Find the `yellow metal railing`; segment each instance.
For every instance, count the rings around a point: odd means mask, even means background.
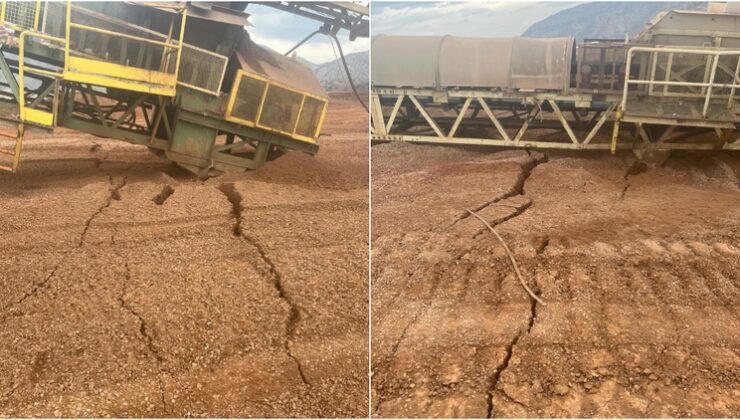
[[[133,91],[149,93],[165,96],[174,96],[175,93],[184,37],[187,14],[187,8],[183,7],[179,9],[182,16],[178,42],[171,42],[172,26],[167,41],[159,41],[71,22],[72,1],[68,0],[66,14],[66,29],[65,60],[64,79],[66,80]],[[163,47],[163,58],[159,70],[149,70],[87,58],[70,56],[70,36],[72,28],[131,40]],[[163,59],[167,56],[168,51],[176,51],[175,69],[173,73],[168,72],[167,66],[168,60]]]
[[[25,28],[13,22],[7,22],[21,32],[18,37],[19,55],[18,65],[19,111],[21,120],[47,126],[54,126],[54,113],[27,107],[25,99],[25,73],[33,73],[51,77],[57,80],[61,79],[94,85],[116,88],[132,91],[143,92],[167,96],[174,96],[182,51],[186,20],[186,8],[181,9],[182,18],[178,42],[153,40],[146,38],[107,30],[77,23],[71,21],[72,3],[68,0],[66,5],[65,28],[65,38],[53,36],[37,31],[41,1],[35,3],[33,28]],[[163,59],[158,70],[147,70],[108,62],[96,59],[70,56],[70,36],[72,28],[128,39],[163,47]],[[64,51],[63,71],[60,73],[36,67],[29,67],[25,61],[25,51],[28,38],[41,39],[61,44]],[[0,18],[4,23],[13,7],[14,2],[2,1],[0,8]],[[168,50],[177,52],[174,72],[170,73],[167,68],[169,60],[165,60]],[[169,41],[174,28],[170,28]]]
[[[225,113],[225,119],[240,124],[251,127],[255,127],[287,136],[299,140],[310,142],[315,142],[320,132],[326,112],[327,104],[327,99],[286,85],[240,69],[236,75]],[[301,96],[294,122],[291,120],[292,129],[288,130],[278,127],[265,121],[263,111],[272,86]],[[263,85],[259,96],[259,100],[254,117],[235,115],[237,111],[236,103],[237,99],[242,101],[246,98],[239,98],[239,90],[244,79],[251,79],[261,82]],[[307,99],[321,103],[320,115],[316,124],[308,134],[299,132],[299,123],[306,121],[302,118],[310,116],[304,114],[304,109]],[[297,103],[285,103],[281,106],[271,105],[272,109],[278,111],[286,111]]]
[[[37,32],[41,2],[35,2],[33,27],[28,27],[9,21],[9,25],[21,31],[20,39],[24,39],[24,34],[30,34],[34,37],[63,43],[64,53],[64,65],[62,77],[66,80],[95,85],[167,96],[174,96],[176,87],[186,23],[187,9],[183,7],[179,9],[181,14],[181,25],[177,42],[172,42],[172,27],[166,41],[159,41],[72,22],[72,3],[68,0],[66,6],[64,39]],[[112,63],[97,59],[80,57],[72,55],[70,49],[70,40],[72,28],[135,41],[162,47],[162,62],[157,70],[142,69],[125,65]],[[8,14],[19,3],[5,0],[0,4],[0,20],[5,21],[9,18]],[[167,67],[170,61],[163,59],[172,52],[176,53],[175,67],[173,73]],[[22,67],[19,72],[23,71]]]
[[[56,80],[63,76],[63,73],[58,73],[47,70],[34,67],[28,67],[25,63],[25,50],[26,38],[31,37],[38,38],[61,43],[66,43],[65,39],[37,32],[24,31],[19,35],[18,74],[19,100],[19,111],[21,120],[30,122],[46,126],[52,126],[56,123],[54,122],[55,114],[52,108],[52,112],[48,112],[26,107],[25,100],[25,73],[27,72],[39,74],[54,78],[56,84]],[[58,94],[55,89],[54,95]]]

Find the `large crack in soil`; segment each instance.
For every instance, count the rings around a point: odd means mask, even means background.
[[[537,317],[537,308],[538,302],[528,295],[530,303],[530,308],[526,330],[521,330],[515,335],[510,343],[506,347],[506,353],[501,363],[496,368],[490,380],[487,396],[487,418],[493,418],[494,412],[493,399],[494,393],[498,391],[508,399],[517,404],[523,406],[525,405],[510,396],[502,389],[498,390],[498,385],[501,375],[509,366],[510,361],[514,351],[514,348],[522,337],[529,334],[533,327]],[[539,286],[535,279],[532,289],[538,296],[541,292]]]
[[[525,194],[524,185],[531,175],[534,169],[539,165],[548,161],[548,155],[543,153],[541,157],[533,157],[528,149],[527,151],[529,158],[525,163],[520,165],[520,171],[514,184],[509,190],[474,208],[470,211],[477,212],[491,205],[506,199],[517,196],[522,196]],[[469,217],[471,214],[465,211],[451,224],[453,225]]]
[[[286,321],[286,338],[284,341],[283,346],[286,353],[294,362],[297,368],[300,378],[305,385],[310,385],[305,375],[302,365],[299,360],[292,351],[290,343],[294,337],[298,322],[300,321],[300,313],[298,307],[290,298],[284,287],[282,277],[271,259],[260,242],[243,231],[242,227],[243,197],[236,189],[234,183],[221,183],[218,188],[226,197],[232,206],[231,214],[234,220],[233,234],[256,249],[261,259],[268,267],[268,275],[271,279],[272,283],[278,294],[279,298],[286,302],[289,306],[289,315]]]
[[[401,344],[405,339],[409,329],[424,315],[430,310],[431,304],[437,296],[437,292],[441,283],[442,275],[435,273],[433,282],[429,292],[430,296],[427,305],[417,311],[410,321],[407,323],[399,337],[393,345],[387,360],[383,367],[379,367],[377,371],[389,370],[393,362],[396,358],[398,350]],[[374,405],[373,409],[376,413],[380,406],[385,400],[382,396],[378,396],[377,401]],[[467,252],[467,251],[458,254],[453,260],[456,264]],[[440,264],[438,262],[435,266],[435,271],[439,268]]]
[[[59,268],[73,251],[71,248],[65,252],[57,263],[52,269],[49,275],[39,282],[35,282],[30,291],[25,292],[21,298],[3,308],[2,311],[7,313],[0,319],[0,323],[12,316],[6,312],[21,304],[28,299],[34,296],[41,290],[46,288],[54,277]],[[109,189],[109,195],[100,207],[86,220],[76,248],[82,248],[86,235],[94,219],[98,217],[106,208],[110,206],[113,200],[120,200],[120,189],[127,184],[125,175],[118,184],[114,184],[112,175],[109,179],[111,186]]]
[[[532,201],[530,200],[519,206],[513,206],[514,211],[505,216],[503,216],[493,220],[489,223],[491,227],[495,227],[500,224],[517,217],[521,215],[526,211],[532,206]],[[487,228],[483,228],[474,234],[473,239],[477,239],[481,235],[487,232],[491,232]]]
[[[647,171],[648,169],[647,164],[640,161],[636,161],[628,166],[623,177],[625,185],[621,191],[617,201],[623,201],[629,188],[630,188],[631,184],[629,177],[634,175],[638,175]]]
[[[530,303],[530,310],[528,316],[527,327],[526,331],[521,331],[513,337],[511,342],[506,346],[506,353],[502,362],[495,370],[491,378],[487,395],[488,418],[492,418],[494,413],[493,400],[493,395],[498,389],[498,384],[502,373],[508,368],[514,349],[521,337],[530,333],[533,327],[537,317],[537,307],[538,303],[535,299],[528,295],[527,297]],[[544,153],[542,158],[530,160],[531,165],[528,165],[529,169],[524,168],[523,172],[525,176],[518,178],[517,185],[521,195],[524,196],[524,186],[533,169],[540,164],[548,161],[548,156]],[[510,217],[506,218],[499,223],[499,224],[518,216],[531,207],[532,201],[530,200],[527,205]],[[537,254],[540,255],[549,244],[549,237],[546,236],[542,243],[537,249]],[[533,281],[532,289],[537,296],[541,295],[541,291],[535,277]],[[508,399],[520,405],[524,405],[518,401],[510,397],[502,390],[500,392]],[[521,178],[521,183],[518,182]]]
[[[157,369],[159,373],[157,377],[161,404],[165,414],[169,413],[167,406],[165,395],[165,389],[162,376],[166,371],[163,366],[164,358],[154,344],[154,340],[150,332],[144,317],[132,307],[129,304],[126,300],[128,285],[131,280],[131,272],[128,262],[124,262],[125,272],[121,293],[117,298],[121,307],[135,317],[136,317],[139,323],[139,332],[148,349],[149,353],[154,357]]]
[[[493,400],[494,392],[498,391],[498,384],[502,373],[508,368],[514,349],[521,337],[530,333],[537,316],[537,301],[529,295],[530,307],[526,330],[522,330],[514,336],[506,347],[506,352],[502,361],[496,368],[489,382],[488,390],[486,394],[487,400],[487,417],[491,419],[494,413]],[[512,197],[525,195],[525,184],[536,167],[548,161],[548,155],[543,153],[541,157],[534,157],[527,149],[530,159],[521,166],[521,170],[513,186],[510,190],[479,207],[474,210],[476,212],[498,202]],[[529,209],[533,203],[531,199],[522,205],[515,207],[512,213],[492,221],[491,226],[493,227],[519,216]],[[550,244],[547,236],[537,250],[538,255]],[[535,294],[540,295],[540,290],[535,280],[533,287]],[[516,403],[521,405],[521,403],[507,396],[505,392],[501,391],[504,396]],[[474,235],[474,239],[487,231],[483,229]],[[472,215],[466,212],[464,217],[459,218],[456,222]]]
[[[8,305],[2,309],[2,312],[6,312],[6,315],[1,318],[0,322],[4,321],[12,315],[8,313],[12,308],[21,304],[26,300],[31,297],[37,294],[38,290],[45,288],[47,285],[55,275],[60,266],[64,263],[70,252],[64,254],[53,268],[48,276],[41,281],[34,284],[31,290],[24,293],[22,297],[16,301]]]
[[[496,390],[501,373],[507,368],[513,352],[513,348],[517,343],[521,336],[529,333],[534,324],[537,308],[537,301],[529,296],[530,304],[530,310],[526,332],[522,331],[515,335],[512,340],[506,347],[506,354],[502,362],[495,370],[489,382],[488,390],[486,394],[487,400],[487,417],[491,417],[493,413],[493,394]],[[548,161],[548,155],[543,153],[541,157],[533,157],[531,153],[527,151],[530,158],[523,164],[514,184],[510,190],[475,208],[475,213],[491,205],[516,196],[524,196],[525,192],[524,188],[535,167]],[[417,311],[415,315],[404,328],[398,339],[393,345],[387,362],[377,370],[389,369],[396,356],[399,347],[406,337],[408,331],[426,311],[428,311],[436,295],[441,282],[441,276],[437,275],[430,291],[430,301],[425,307]],[[495,226],[519,216],[528,210],[532,205],[532,199],[519,206],[512,206],[514,212],[492,221],[491,225]],[[375,413],[379,410],[385,399],[378,395],[377,403],[373,404]],[[452,259],[453,265],[464,255],[473,248],[469,247]],[[466,212],[458,218],[449,226],[452,226],[470,216],[470,213]],[[540,249],[544,250],[549,244],[549,237],[547,237]],[[536,282],[532,289],[539,295],[540,291]],[[482,229],[475,234],[473,238],[487,231]]]
[[[120,200],[120,189],[126,185],[126,176],[122,177],[119,183],[115,184],[112,176],[108,178],[111,185],[109,190],[110,192],[108,197],[95,213],[90,216],[85,223],[83,231],[80,237],[78,247],[82,247],[84,243],[84,240],[91,225],[94,219],[98,217],[104,210],[110,206],[113,200]]]

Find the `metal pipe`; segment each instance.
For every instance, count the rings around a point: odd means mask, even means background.
[[[21,32],[19,37],[18,70],[19,103],[19,110],[21,122],[25,120],[25,103],[24,70],[25,39],[27,32]]]
[[[18,69],[19,108],[20,117],[21,121],[25,120],[25,92],[24,79],[26,70],[25,67],[25,45],[27,36],[31,36],[44,39],[60,42],[64,42],[64,40],[47,34],[35,33],[27,31],[22,31],[19,36]],[[29,71],[56,78],[60,74],[41,69],[29,69],[27,70]]]
[[[65,30],[65,44],[64,65],[64,69],[65,73],[67,72],[69,63],[69,53],[71,30],[70,26],[71,22],[71,0],[68,0],[67,3]]]
[[[732,110],[734,103],[735,88],[734,85],[731,89],[730,95],[729,95],[727,108]],[[736,67],[733,80],[733,84],[737,83],[738,75],[740,72],[740,54],[738,57],[738,61]]]
[[[177,49],[177,53],[174,76],[175,74],[175,81],[179,73],[179,70],[181,58],[184,39],[185,29],[186,27],[187,9],[185,6],[182,10],[182,18],[179,39],[179,45]]]
[[[628,87],[630,83],[630,76],[631,64],[633,52],[636,52],[638,47],[633,47],[628,50],[625,72],[625,80],[623,90],[623,95],[621,103],[621,112],[616,115],[620,116],[626,111],[627,105]]]
[[[709,81],[709,85],[707,88],[707,93],[703,109],[702,116],[704,118],[706,118],[711,97],[711,93],[713,88],[712,85],[714,81],[718,64],[719,59],[719,55],[715,55],[714,58],[711,70],[711,73]],[[733,87],[735,81],[733,79]]]
[[[674,53],[670,52],[668,56],[668,60],[665,72],[665,81],[668,82],[670,81],[671,69],[672,66]],[[668,85],[664,85],[663,93],[665,94],[668,93]]]
[[[34,15],[34,19],[33,30],[38,31],[39,16],[40,14],[41,0],[37,0]]]
[[[725,88],[740,87],[740,84],[711,83],[711,82],[704,83],[700,82],[671,82],[659,81],[637,80],[631,80],[630,83],[633,84],[647,85],[651,84],[660,85],[687,86],[685,87],[708,87]],[[706,97],[706,93],[705,95],[698,95],[698,97]]]
[[[728,50],[714,50],[682,48],[652,47],[639,47],[635,46],[630,48],[628,52],[652,52],[656,51],[663,52],[669,52],[689,54],[705,55],[709,54],[714,55],[736,55],[740,54],[740,51],[736,50],[726,51]]]
[[[653,85],[652,81],[654,81],[657,67],[657,63],[659,59],[659,56],[660,52],[655,52],[655,53],[652,57],[651,69],[650,78],[651,83],[648,86],[648,94],[651,95],[653,94]]]
[[[301,119],[301,114],[303,110],[305,103],[306,96],[304,95],[303,94],[301,101],[294,126],[292,131],[292,135],[295,135],[298,127],[298,125]]]

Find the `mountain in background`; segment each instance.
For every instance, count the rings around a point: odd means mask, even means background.
[[[602,38],[623,39],[626,33],[633,36],[640,32],[644,27],[658,12],[671,10],[706,9],[707,2],[594,2],[580,5],[561,11],[538,22],[529,27],[522,35],[528,37],[550,37],[575,36],[579,41],[585,38]]]
[[[321,64],[315,64],[299,57],[297,59],[313,70],[319,81],[326,91],[350,91],[351,88],[347,80],[346,74],[340,58],[332,61]],[[369,55],[367,51],[344,55],[352,78],[356,88],[360,91],[366,91],[369,86]]]

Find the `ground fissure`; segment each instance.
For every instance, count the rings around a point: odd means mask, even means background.
[[[219,189],[226,197],[232,206],[231,216],[234,218],[233,235],[241,239],[255,249],[261,260],[268,267],[266,275],[270,278],[279,298],[288,304],[289,312],[285,327],[285,338],[283,345],[285,352],[294,362],[301,380],[306,385],[310,385],[300,361],[291,348],[291,343],[295,335],[298,324],[300,320],[300,312],[298,306],[290,299],[289,295],[285,289],[281,275],[276,266],[260,242],[246,233],[242,228],[243,198],[233,183],[223,183],[219,185]]]

